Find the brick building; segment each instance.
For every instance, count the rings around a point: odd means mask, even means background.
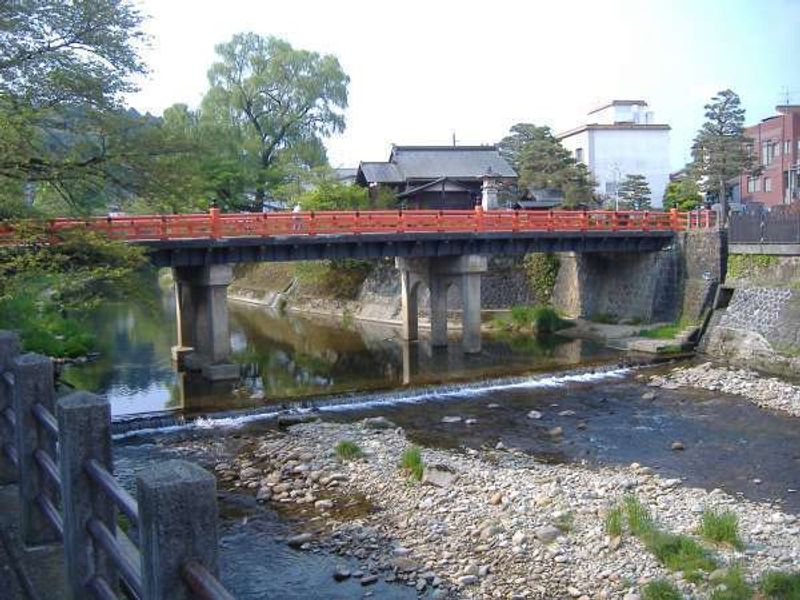
[[[742,202],[757,203],[769,207],[800,201],[800,105],[785,105],[775,107],[778,114],[765,119],[756,125],[745,128],[745,135],[752,140],[752,150],[754,158],[754,165],[760,168],[758,175],[743,173],[739,179]]]

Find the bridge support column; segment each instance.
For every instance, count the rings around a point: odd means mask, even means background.
[[[403,323],[402,335],[405,340],[418,340],[418,290],[421,284],[426,285],[430,293],[430,308],[431,342],[432,346],[447,346],[447,291],[451,285],[456,285],[461,290],[463,311],[462,324],[462,346],[465,353],[476,353],[481,351],[481,296],[480,292],[481,276],[487,269],[487,261],[485,257],[474,255],[451,257],[416,258],[410,259],[398,258],[395,263],[401,274],[402,313]]]
[[[185,350],[187,346],[193,348],[193,355],[188,362],[201,369],[206,378],[213,380],[232,379],[239,376],[239,366],[227,363],[231,352],[227,302],[227,288],[232,280],[232,267],[228,265],[213,265],[198,267],[182,267],[174,269],[177,296],[176,301],[178,316],[178,345]]]

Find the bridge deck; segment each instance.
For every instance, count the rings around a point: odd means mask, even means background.
[[[69,230],[86,230],[151,248],[152,261],[159,266],[181,266],[262,261],[312,260],[328,258],[364,258],[572,251],[586,252],[655,251],[669,243],[676,231],[714,226],[710,211],[691,212],[605,211],[520,211],[505,210],[484,211],[479,208],[475,210],[345,211],[222,214],[217,208],[206,214],[165,215],[52,220],[46,224],[46,234],[52,237]],[[0,244],[14,244],[17,233],[12,224],[0,224]]]

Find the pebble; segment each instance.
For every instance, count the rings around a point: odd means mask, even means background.
[[[540,411],[535,410],[531,410],[527,415],[527,418],[537,420],[542,419],[543,415]]]

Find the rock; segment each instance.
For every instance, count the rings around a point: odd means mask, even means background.
[[[489,504],[492,505],[498,505],[502,502],[503,496],[502,492],[497,491],[499,492],[494,493],[489,500]]]
[[[333,578],[337,581],[343,581],[351,577],[351,572],[348,570],[340,567],[335,570],[333,574]]]
[[[378,416],[376,417],[371,417],[365,418],[362,422],[363,426],[368,429],[379,430],[393,429],[397,426],[385,417],[383,416]]]
[[[641,600],[641,596],[635,593],[629,592],[623,597],[623,600]]]
[[[479,573],[479,568],[477,564],[471,563],[466,566],[463,571],[464,576],[465,575],[473,575],[477,576]]]
[[[683,443],[679,441],[676,441],[671,444],[671,449],[674,451],[682,451],[686,448],[685,447]]]
[[[534,410],[532,410],[528,413],[527,418],[537,420],[542,419],[543,415],[540,411]]]
[[[643,393],[641,397],[644,400],[648,400],[650,401],[655,399],[656,398],[656,394],[652,391],[648,391],[648,392]]]
[[[409,549],[401,546],[399,546],[392,549],[392,554],[395,556],[406,556],[410,553]]]
[[[256,496],[256,500],[260,502],[265,502],[271,499],[272,495],[272,491],[268,486],[264,486],[258,489]]]
[[[563,417],[568,416],[573,416],[576,414],[574,410],[563,410],[558,413],[558,415]]]
[[[248,467],[241,470],[238,477],[242,480],[251,479],[260,475],[262,473],[259,469],[252,467]]]
[[[330,499],[323,499],[315,501],[314,505],[317,510],[328,510],[334,507],[334,501]]]
[[[558,437],[562,435],[563,433],[563,428],[559,426],[555,427],[548,430],[548,435],[552,437]]]
[[[501,408],[501,405],[497,403],[489,403],[487,406],[487,408],[494,409]]]
[[[441,465],[435,465],[431,466],[425,466],[421,483],[442,488],[448,488],[454,483],[457,478],[457,474],[453,473],[449,468]]]
[[[419,566],[416,562],[409,558],[404,556],[394,558],[390,562],[391,566],[401,573],[407,573],[412,572],[418,570]]]
[[[512,545],[519,546],[526,542],[527,537],[526,534],[522,531],[516,531],[512,537]]]
[[[293,548],[299,548],[305,544],[313,540],[314,538],[313,534],[309,533],[303,533],[289,537],[286,541],[289,546]]]
[[[441,421],[442,423],[447,424],[459,423],[463,420],[461,416],[444,416]]]
[[[457,581],[460,586],[467,586],[476,584],[478,581],[478,577],[475,575],[465,575],[458,578]]]
[[[561,530],[553,526],[548,525],[536,529],[535,534],[536,539],[546,544],[548,544],[556,540],[556,538],[562,534]]]
[[[373,584],[377,582],[378,578],[376,575],[365,575],[367,576],[363,576],[360,580],[361,586],[365,586]]]
[[[723,568],[719,568],[711,572],[708,577],[709,582],[714,583],[718,583],[722,581],[726,578],[728,574],[728,570]]]
[[[477,419],[473,418],[469,418],[464,421],[464,423],[467,425],[473,425],[477,423],[478,422]]]

